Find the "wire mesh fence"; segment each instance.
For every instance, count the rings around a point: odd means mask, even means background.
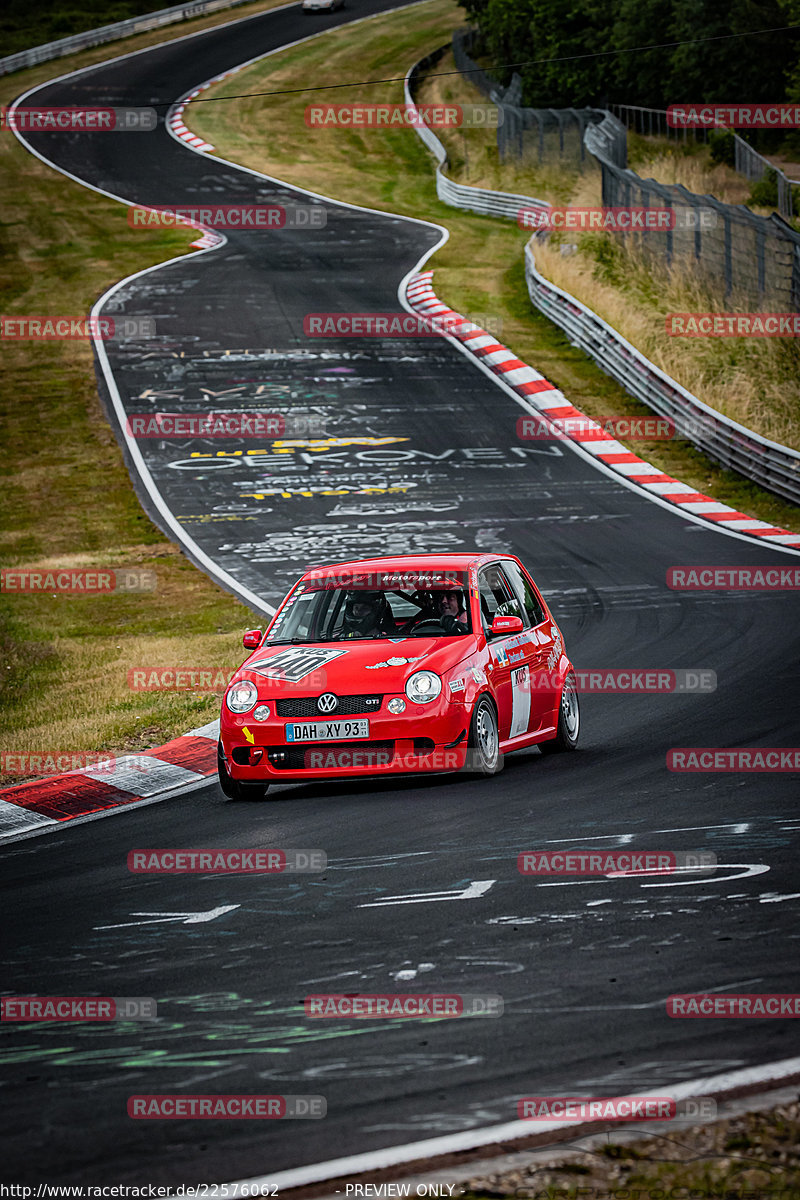
[[[644,255],[669,267],[682,267],[686,273],[703,281],[711,293],[722,294],[725,302],[750,311],[800,311],[800,235],[776,214],[766,218],[754,214],[744,205],[727,205],[711,195],[696,195],[680,185],[669,185],[643,178],[613,160],[613,140],[600,141],[601,126],[587,133],[587,146],[600,163],[602,172],[602,205],[609,207],[637,207],[672,210],[662,227],[629,235],[637,238]],[[620,123],[610,114],[608,120]]]
[[[792,218],[798,201],[792,190],[793,186],[800,187],[800,180],[793,180],[750,145],[747,141],[734,131],[730,130],[734,148],[734,170],[751,181],[759,181],[774,172],[777,191],[777,206],[781,215],[788,220]],[[667,111],[628,105],[611,104],[609,108],[627,128],[648,136],[664,136],[685,142],[690,139],[707,143],[710,130],[706,127],[692,128],[688,127],[676,128],[667,124]]]
[[[586,128],[603,120],[604,111],[599,109],[536,109],[521,106],[522,79],[514,72],[509,86],[505,88],[479,68],[470,55],[477,38],[477,31],[469,29],[456,30],[451,41],[456,67],[503,111],[497,130],[497,145],[501,162],[508,156],[530,165],[556,162],[583,171],[597,169],[597,164],[587,152],[584,143]]]
[[[570,165],[581,170],[601,169],[603,207],[669,210],[664,221],[655,222],[653,227],[618,235],[633,240],[647,261],[669,268],[680,268],[703,284],[710,296],[721,297],[726,304],[750,311],[800,311],[800,235],[780,216],[760,217],[742,205],[728,205],[709,195],[698,195],[679,185],[669,185],[641,177],[627,167],[627,125],[647,134],[708,137],[708,130],[669,130],[665,111],[629,106],[616,106],[619,117],[604,109],[535,109],[520,107],[521,82],[517,74],[505,89],[475,64],[470,53],[476,46],[477,30],[459,30],[452,36],[455,65],[503,110],[503,119],[497,130],[499,156],[513,156],[522,163]],[[746,152],[749,171],[763,170],[752,156],[760,158],[745,141],[734,134],[744,166]]]

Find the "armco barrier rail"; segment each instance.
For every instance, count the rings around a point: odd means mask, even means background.
[[[250,0],[194,0],[194,2],[159,10],[86,31],[31,48],[0,59],[0,75],[4,75],[82,50],[170,24],[250,2]]]
[[[571,341],[594,359],[600,368],[656,413],[673,420],[681,435],[714,460],[788,500],[800,504],[800,453],[764,438],[704,404],[656,366],[608,324],[572,296],[558,288],[537,271],[532,246],[541,234],[536,234],[525,248],[525,276],[533,305],[567,333]],[[442,167],[447,160],[446,148],[431,130],[421,122],[413,127],[437,159],[437,195],[446,203],[459,208],[516,219],[520,207],[550,207],[545,201],[459,185],[443,176]],[[405,103],[414,105],[412,94],[420,77],[440,60],[445,47],[412,66],[405,79]],[[592,132],[602,145],[604,129],[594,126]]]
[[[443,169],[447,162],[447,152],[441,141],[428,126],[421,122],[415,126],[420,137],[437,159],[436,176],[437,197],[450,206],[475,212],[481,214],[508,218],[516,221],[521,208],[547,209],[551,206],[546,202],[519,194],[507,193],[474,187],[457,183],[446,176]],[[437,63],[449,47],[445,46],[422,59],[409,70],[404,82],[406,104],[414,106],[413,94],[421,77]]]
[[[542,276],[536,269],[533,247],[541,234],[536,234],[525,249],[525,275],[532,303],[545,315],[566,332],[571,342],[589,354],[601,368],[634,396],[660,415],[672,419],[679,432],[711,458],[788,500],[800,504],[800,453],[764,438],[704,404],[656,366],[592,311]]]

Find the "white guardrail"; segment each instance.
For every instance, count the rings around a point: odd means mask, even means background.
[[[800,504],[800,452],[762,437],[703,403],[660,369],[590,309],[546,279],[536,268],[532,246],[541,234],[533,235],[525,249],[525,276],[532,304],[567,333],[571,342],[593,358],[600,368],[656,413],[672,420],[680,434],[712,459],[790,501]],[[442,173],[447,159],[446,149],[430,128],[420,121],[414,128],[437,159],[436,178],[437,196],[449,205],[485,214],[517,219],[520,207],[549,209],[547,202],[529,197],[469,187],[455,183]],[[415,107],[411,92],[417,78],[441,56],[441,51],[415,63],[405,78],[405,103]]]
[[[86,31],[21,51],[0,59],[0,75],[7,74],[84,49],[103,44],[166,25],[250,2],[250,0],[194,0],[194,2],[163,9]]]
[[[605,372],[618,382],[631,394],[659,414],[672,420],[680,434],[713,459],[788,500],[800,504],[800,453],[763,437],[707,406],[655,365],[595,313],[545,278],[537,271],[532,247],[538,235],[525,247],[525,275],[532,303],[545,315],[566,332],[571,342],[589,354]]]
[[[521,208],[536,209],[550,209],[550,203],[522,195],[489,190],[456,183],[445,175],[443,169],[447,162],[447,153],[443,144],[428,126],[421,121],[414,126],[420,137],[437,159],[436,178],[437,197],[450,206],[475,212],[484,215],[504,217],[516,221]],[[404,79],[405,103],[416,110],[411,91],[417,74],[436,61],[448,47],[445,47],[412,66]]]

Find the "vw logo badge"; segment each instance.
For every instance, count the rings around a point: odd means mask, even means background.
[[[327,693],[319,697],[318,702],[318,708],[321,713],[329,713],[335,710],[338,705],[338,700],[335,694]]]

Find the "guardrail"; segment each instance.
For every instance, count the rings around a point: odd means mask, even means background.
[[[436,176],[437,198],[450,206],[486,215],[508,218],[516,221],[520,210],[524,208],[545,210],[551,207],[547,202],[519,194],[501,192],[469,186],[455,182],[446,176],[443,169],[447,162],[447,152],[441,141],[425,123],[420,120],[415,126],[417,133],[437,159]],[[426,71],[435,66],[450,46],[440,48],[413,65],[404,79],[405,103],[416,111],[413,95],[420,78]]]
[[[81,50],[123,38],[155,28],[250,2],[250,0],[195,0],[191,3],[170,7],[89,30],[19,52],[0,59],[0,76]]]
[[[706,405],[656,366],[615,330],[573,296],[554,285],[537,271],[532,246],[541,235],[536,233],[525,248],[525,275],[531,302],[567,334],[571,342],[593,358],[600,368],[618,382],[631,394],[657,413],[672,420],[680,433],[711,458],[788,500],[800,504],[800,452],[764,438]]]

